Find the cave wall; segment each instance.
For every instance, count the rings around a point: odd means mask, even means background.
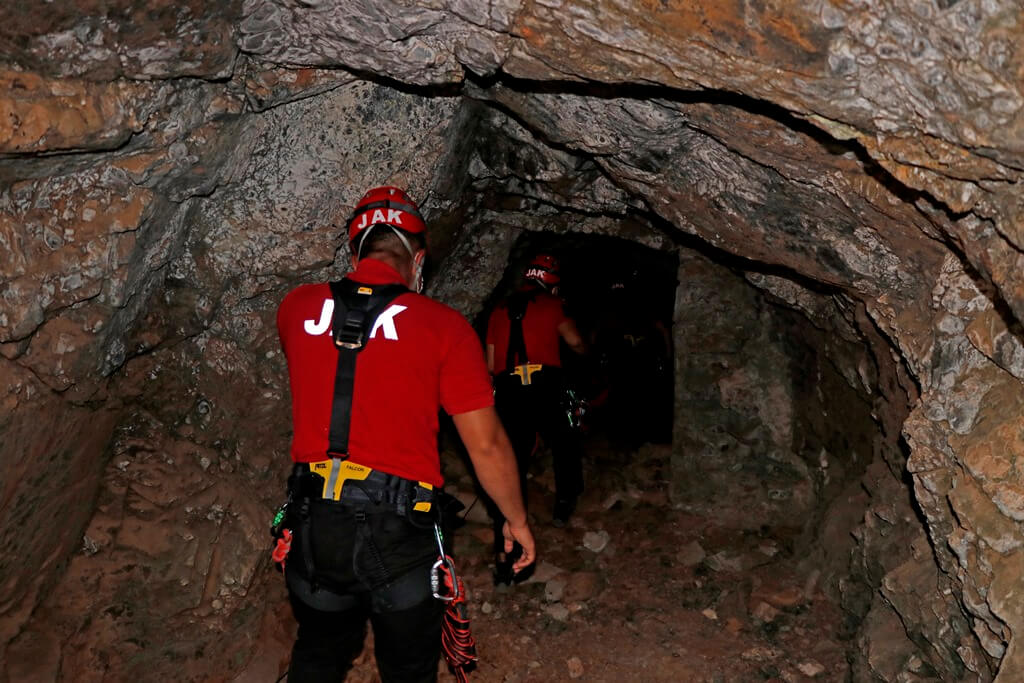
[[[755,532],[764,524],[799,537],[821,525],[821,510],[842,488],[859,479],[874,456],[874,436],[878,431],[870,395],[875,380],[874,360],[854,330],[836,311],[829,297],[802,289],[805,299],[816,305],[811,318],[779,303],[764,275],[750,273],[750,279],[765,286],[762,290],[730,268],[692,250],[681,250],[673,332],[676,359],[676,393],[672,491],[673,499],[709,504],[717,520]],[[800,554],[808,551],[806,537],[794,550]],[[838,327],[815,328],[811,319]],[[801,291],[800,286],[789,281],[789,291]],[[743,499],[742,510],[731,504]],[[828,548],[842,538],[823,544]]]
[[[31,129],[31,149],[59,151],[65,146],[102,147],[107,143],[84,132],[72,140],[31,122],[80,117],[93,127],[120,125],[128,138],[134,134],[127,122],[114,114],[129,105],[144,109],[150,127],[144,134],[157,153],[130,145],[120,157],[85,152],[70,159],[43,157],[3,164],[2,223],[0,230],[10,258],[3,260],[3,383],[6,456],[0,462],[0,478],[4,483],[4,523],[0,535],[18,554],[4,557],[5,595],[0,610],[4,643],[16,634],[40,596],[33,585],[50,587],[72,551],[82,547],[80,505],[94,501],[110,440],[124,404],[110,391],[109,377],[125,357],[124,334],[147,299],[157,272],[180,244],[186,205],[223,163],[225,138],[205,139],[212,131],[196,132],[196,111],[208,111],[210,116],[228,116],[234,105],[214,95],[223,89],[196,83],[184,83],[176,93],[167,86],[144,86],[133,105],[118,99],[117,88],[91,97],[74,97],[103,86],[41,82],[27,75],[27,96],[19,86],[4,92],[8,106],[30,100],[30,116],[4,119],[14,122],[15,139],[6,141],[5,152],[22,150],[21,136]],[[188,157],[185,139],[195,144],[192,134],[204,139],[203,153]],[[67,93],[87,109],[98,101],[96,112],[69,109]],[[155,185],[146,186],[146,164],[160,165],[160,171],[149,176]],[[53,514],[54,509],[68,510],[66,518]]]
[[[15,636],[48,589],[105,553],[78,547],[87,501],[97,500],[99,521],[125,486],[111,468],[125,453],[182,463],[189,449],[234,476],[247,429],[236,415],[279,413],[261,383],[281,384],[279,357],[250,372],[251,350],[270,350],[272,304],[290,282],[319,277],[336,264],[325,214],[351,203],[336,180],[404,182],[451,222],[451,257],[441,255],[431,290],[471,313],[483,297],[455,266],[497,262],[519,229],[616,229],[631,212],[643,212],[638,239],[677,241],[686,233],[735,255],[795,273],[833,289],[874,355],[888,410],[875,411],[886,441],[862,479],[868,506],[852,556],[866,579],[843,596],[869,619],[861,632],[864,675],[1010,680],[1024,668],[1020,646],[1021,474],[1016,467],[1024,371],[1020,323],[1024,316],[1024,172],[1023,9],[1012,0],[771,4],[729,3],[643,6],[578,0],[426,3],[254,0],[217,5],[59,0],[28,12],[14,5],[0,9],[0,240],[11,256],[0,264],[0,378],[3,388],[0,539],[25,559],[23,568],[3,564],[0,644]],[[381,102],[396,124],[369,119],[334,99],[370,87],[350,72],[393,80],[412,110],[427,85],[496,107],[510,120],[491,125],[517,144],[484,146],[463,166],[443,151],[467,148],[466,117],[442,98],[426,100],[448,113],[418,118]],[[185,424],[186,418],[238,436],[237,444],[207,436],[183,450],[130,446],[118,425]],[[230,416],[192,370],[243,377],[255,405]],[[336,130],[323,130],[318,102],[352,123],[371,166],[330,155]],[[171,416],[157,391],[171,374],[181,412]],[[52,483],[52,495],[32,506],[35,479]],[[201,601],[220,593],[222,574],[205,568],[213,577]],[[39,625],[21,633],[21,650],[47,631]],[[66,526],[54,530],[51,509],[69,510]],[[379,125],[393,144],[387,151],[370,137]],[[147,522],[159,513],[116,503]],[[122,608],[112,610],[111,622],[135,624]],[[307,112],[294,131],[284,112]],[[417,166],[417,156],[439,160],[437,169]],[[265,182],[241,192],[247,173]],[[475,266],[484,288],[494,272]],[[60,644],[54,634],[41,640],[50,652]],[[325,137],[303,142],[302,126]],[[241,512],[258,529],[257,509]],[[503,183],[515,191],[486,197]],[[259,153],[270,146],[283,165]]]
[[[950,557],[935,557],[923,519],[927,519],[935,501],[907,490],[907,448],[901,437],[901,426],[909,425],[913,394],[905,369],[893,360],[889,346],[864,312],[842,295],[808,289],[806,282],[755,272],[740,275],[698,254],[683,251],[673,331],[677,356],[676,430],[673,452],[673,497],[714,512],[716,519],[754,533],[764,524],[793,537],[785,550],[806,557],[806,570],[844,607],[848,635],[858,642],[852,660],[855,680],[903,680],[909,677],[964,680],[991,678],[993,661],[1002,656],[1000,623],[970,582],[966,587],[967,606],[955,599],[958,578],[969,583],[973,532],[967,528],[943,530],[964,568],[941,567]],[[992,502],[969,487],[967,492],[953,490],[946,500],[991,534]],[[740,513],[731,502],[743,499],[743,511],[756,510],[754,515]],[[1005,536],[997,542],[1013,545]]]
[[[283,493],[290,428],[287,379],[277,340],[273,311],[287,290],[300,282],[336,277],[351,267],[340,236],[348,208],[383,172],[422,199],[429,218],[434,184],[453,195],[459,160],[448,155],[466,123],[456,98],[425,98],[350,78],[314,98],[297,98],[233,119],[208,122],[208,154],[219,154],[214,195],[186,196],[175,179],[159,176],[127,220],[115,193],[119,188],[131,199],[136,181],[115,170],[126,163],[121,156],[95,156],[86,171],[71,169],[14,187],[4,199],[23,201],[24,212],[6,216],[13,242],[25,251],[17,286],[6,291],[25,296],[6,309],[12,326],[39,317],[38,327],[10,345],[5,440],[17,457],[4,459],[4,540],[19,552],[3,557],[5,676],[16,681],[39,675],[34,663],[44,656],[62,676],[181,674],[194,678],[247,665],[247,675],[275,677],[290,639],[279,582],[267,571],[265,526]],[[69,280],[82,291],[74,304],[30,296]],[[64,186],[70,208],[53,213],[49,193]],[[251,652],[258,638],[270,638],[277,647],[254,659]],[[101,188],[81,189],[105,176],[112,188],[97,200]],[[151,164],[167,164],[160,150],[143,152]],[[33,260],[29,252],[56,249],[57,256]],[[61,243],[35,245],[60,229]],[[181,163],[204,164],[198,152]],[[69,510],[69,515],[53,516],[53,505]],[[246,638],[222,638],[237,631]],[[53,496],[38,495],[52,485]]]

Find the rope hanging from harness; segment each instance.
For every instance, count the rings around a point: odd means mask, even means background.
[[[443,616],[442,631],[442,652],[457,681],[461,683],[468,681],[468,673],[474,669],[477,661],[475,640],[471,633],[461,578],[455,577],[459,597],[450,602]],[[452,577],[446,568],[443,572],[446,586],[452,586]]]
[[[435,538],[437,539],[440,555],[431,572],[431,581],[434,597],[448,603],[442,620],[442,653],[458,683],[467,683],[469,674],[475,667],[478,660],[475,640],[471,633],[465,597],[465,592],[461,578],[457,576],[453,560],[444,552],[442,535],[439,526],[435,525]]]

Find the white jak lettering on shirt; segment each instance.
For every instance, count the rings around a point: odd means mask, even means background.
[[[399,340],[394,318],[408,307],[392,304],[379,315],[370,333],[370,338],[374,338],[378,330],[383,329],[384,338],[391,340]],[[317,336],[330,332],[334,308],[334,300],[329,298],[324,300],[323,306],[318,320],[308,319],[304,321],[303,329],[308,335]]]

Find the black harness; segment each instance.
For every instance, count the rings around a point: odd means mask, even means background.
[[[538,291],[534,289],[532,290],[515,292],[507,299],[507,309],[510,322],[510,329],[505,367],[507,372],[511,372],[516,365],[529,362],[526,348],[522,322],[529,304],[536,298]]]
[[[337,472],[349,456],[349,433],[358,354],[367,344],[379,317],[395,298],[410,290],[401,285],[365,285],[346,279],[330,283],[334,306],[332,333],[338,354],[327,457],[333,466],[323,471]],[[288,482],[288,501],[279,511],[272,525],[271,533],[283,547],[274,560],[281,569],[291,546],[290,531],[284,527],[297,528],[303,572],[285,572],[286,581],[292,592],[306,604],[321,611],[334,612],[345,610],[356,604],[356,597],[320,585],[312,548],[311,517],[314,503],[325,499],[328,488],[333,489],[332,475],[324,477],[314,473],[308,463],[297,463]],[[453,498],[423,483],[409,480],[377,470],[371,470],[369,474],[342,484],[342,500],[349,503],[385,504],[416,527],[429,528],[438,520],[455,515],[462,506]],[[386,589],[387,599],[394,604],[413,604],[422,598],[424,584],[421,576],[413,573],[394,582]],[[366,520],[366,511],[358,506],[353,513],[357,520]],[[290,535],[285,541],[280,540],[282,532]]]
[[[347,459],[352,403],[354,392],[356,364],[358,353],[365,347],[377,319],[390,303],[401,294],[410,291],[404,285],[394,284],[373,286],[361,284],[348,279],[329,283],[334,302],[332,327],[334,342],[338,350],[338,357],[327,453],[328,458]]]
[[[358,353],[365,348],[378,317],[395,298],[409,290],[405,286],[396,284],[373,286],[345,279],[329,283],[334,303],[332,326],[333,339],[338,351],[330,427],[326,457],[339,461],[348,459],[350,426]],[[306,577],[297,576],[294,572],[286,573],[287,584],[308,604],[323,611],[338,611],[349,608],[354,602],[351,596],[341,595],[322,589],[318,584],[312,548],[310,503],[314,496],[308,480],[308,471],[298,464],[289,483],[289,500],[297,499],[299,503],[298,518],[301,537],[302,559],[305,566]],[[379,498],[390,492],[389,503],[397,500],[398,492],[391,490],[390,484],[399,478],[374,472],[386,485],[379,487]]]

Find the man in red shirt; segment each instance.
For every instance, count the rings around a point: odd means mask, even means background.
[[[540,254],[534,258],[525,271],[523,286],[497,306],[489,318],[486,338],[488,367],[494,375],[497,409],[512,442],[519,468],[520,486],[525,500],[525,477],[529,458],[538,433],[553,451],[556,492],[553,519],[555,526],[564,526],[575,508],[577,498],[583,489],[580,445],[566,413],[565,399],[567,390],[560,355],[560,341],[564,341],[573,352],[582,353],[586,350],[574,320],[566,315],[562,302],[553,292],[559,281],[558,262],[552,255]],[[498,533],[504,521],[499,505],[490,504],[490,512],[495,524],[496,582],[510,583],[512,572]]]
[[[348,226],[354,271],[340,282],[302,285],[287,294],[277,313],[279,336],[288,363],[294,431],[290,454],[295,464],[289,483],[289,501],[282,527],[287,527],[292,539],[283,564],[293,610],[299,625],[288,681],[340,681],[363,646],[368,618],[374,631],[376,661],[383,681],[435,681],[440,653],[443,603],[433,597],[429,573],[440,552],[434,530],[442,481],[437,443],[439,408],[451,414],[481,483],[508,520],[500,535],[509,551],[515,542],[526,550],[514,568],[518,571],[533,563],[536,550],[519,489],[514,452],[493,406],[492,387],[476,336],[468,322],[455,310],[421,295],[426,228],[415,204],[401,189],[384,186],[368,191],[357,205]]]

